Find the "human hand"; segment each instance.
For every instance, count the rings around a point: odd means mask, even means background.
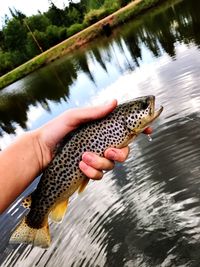
[[[53,120],[52,120],[40,128],[36,130],[28,132],[15,140],[12,144],[2,151],[0,153],[0,213],[4,211],[27,187],[33,180],[36,176],[42,172],[44,168],[48,165],[53,158],[55,149],[57,145],[62,139],[67,134],[76,128],[82,123],[101,118],[110,113],[117,106],[117,101],[113,100],[110,104],[96,107],[73,109],[65,112]],[[104,157],[100,157],[94,153],[87,152],[82,155],[82,160],[79,165],[80,169],[90,178],[95,179],[100,179],[103,175],[103,170],[111,170],[114,166],[114,161],[122,162],[127,158],[129,151],[128,146],[121,149],[116,149],[112,148],[105,150]],[[150,128],[143,133],[150,134],[151,132]]]
[[[59,116],[35,131],[34,133],[36,137],[36,143],[38,143],[36,151],[38,156],[39,165],[41,170],[45,168],[52,159],[53,157],[53,153],[55,149],[57,144],[61,141],[64,136],[72,131],[77,128],[80,124],[85,123],[89,121],[94,120],[101,118],[105,116],[114,110],[117,105],[117,101],[113,99],[113,101],[106,105],[95,107],[78,108],[69,110],[65,112]],[[129,147],[125,147],[121,149],[110,148],[106,150],[103,158],[91,152],[87,152],[82,155],[82,160],[79,165],[80,168],[86,176],[92,179],[101,179],[103,175],[103,170],[109,170],[113,169],[114,165],[114,161],[122,162],[126,160],[129,152]]]

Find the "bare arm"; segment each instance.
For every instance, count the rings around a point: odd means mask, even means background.
[[[107,105],[97,107],[73,109],[65,112],[56,118],[46,124],[37,130],[26,133],[20,137],[7,148],[0,153],[0,213],[4,211],[25,189],[48,164],[53,159],[53,152],[57,144],[65,135],[73,130],[83,123],[103,117],[111,112],[117,105],[116,99]],[[105,151],[104,157],[100,157],[91,152],[87,152],[83,154],[82,160],[79,165],[80,169],[90,178],[95,179],[100,179],[103,175],[103,170],[111,170],[114,166],[114,160],[122,162],[127,158],[129,150],[128,147],[121,149],[109,149]]]

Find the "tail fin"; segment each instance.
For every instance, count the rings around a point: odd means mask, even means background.
[[[22,243],[33,244],[34,246],[38,246],[44,248],[46,248],[50,246],[50,244],[51,240],[49,231],[48,220],[46,223],[43,227],[39,229],[35,229],[28,226],[26,222],[26,216],[15,230],[11,236],[10,241],[10,243]]]

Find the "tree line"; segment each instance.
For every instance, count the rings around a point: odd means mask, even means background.
[[[0,33],[0,76],[4,74],[51,47],[55,45],[104,17],[112,13],[123,6],[132,0],[119,0],[115,1],[111,0],[82,0],[76,4],[71,0],[68,5],[62,9],[55,6],[53,2],[50,1],[48,11],[43,13],[38,11],[38,14],[28,17],[20,11],[15,9],[10,9],[11,17],[10,19],[6,14],[4,21],[4,25]]]

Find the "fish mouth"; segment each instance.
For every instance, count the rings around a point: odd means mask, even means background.
[[[154,120],[158,117],[159,117],[163,110],[163,106],[160,106],[160,108],[154,112],[153,119]]]
[[[156,99],[154,95],[149,95],[136,99],[140,101],[141,101],[143,110],[144,109],[146,109],[148,110],[148,114],[143,118],[143,128],[142,130],[145,130],[149,125],[152,122],[157,118],[159,117],[163,110],[163,106],[159,106],[161,107],[159,109],[155,109],[155,99]],[[140,131],[141,133],[141,128],[140,127]]]
[[[150,96],[149,101],[149,115],[147,120],[146,121],[144,128],[139,132],[144,132],[155,119],[159,117],[163,110],[163,106],[160,106],[160,108],[156,110],[155,109],[155,98],[154,96]]]
[[[151,119],[150,119],[149,123],[153,121],[158,117],[159,117],[161,113],[163,110],[163,106],[159,106],[161,107],[157,110],[155,110],[155,96],[151,95],[153,96],[149,96],[149,115]]]
[[[153,112],[155,113],[151,114],[154,116],[150,116],[150,120],[149,118],[148,122],[144,128],[142,132],[144,132],[148,127],[149,129],[149,126],[155,119],[159,117],[163,110],[163,106],[159,106],[161,107],[157,110]]]
[[[151,123],[157,118],[158,118],[163,110],[163,106],[160,106],[160,108],[156,110],[155,107],[155,97],[154,95],[150,95],[146,97],[146,100],[145,100],[148,105],[148,107],[147,107],[149,111],[147,116],[144,120],[143,129],[141,130],[140,128],[140,132],[142,132],[147,128],[148,128]]]

